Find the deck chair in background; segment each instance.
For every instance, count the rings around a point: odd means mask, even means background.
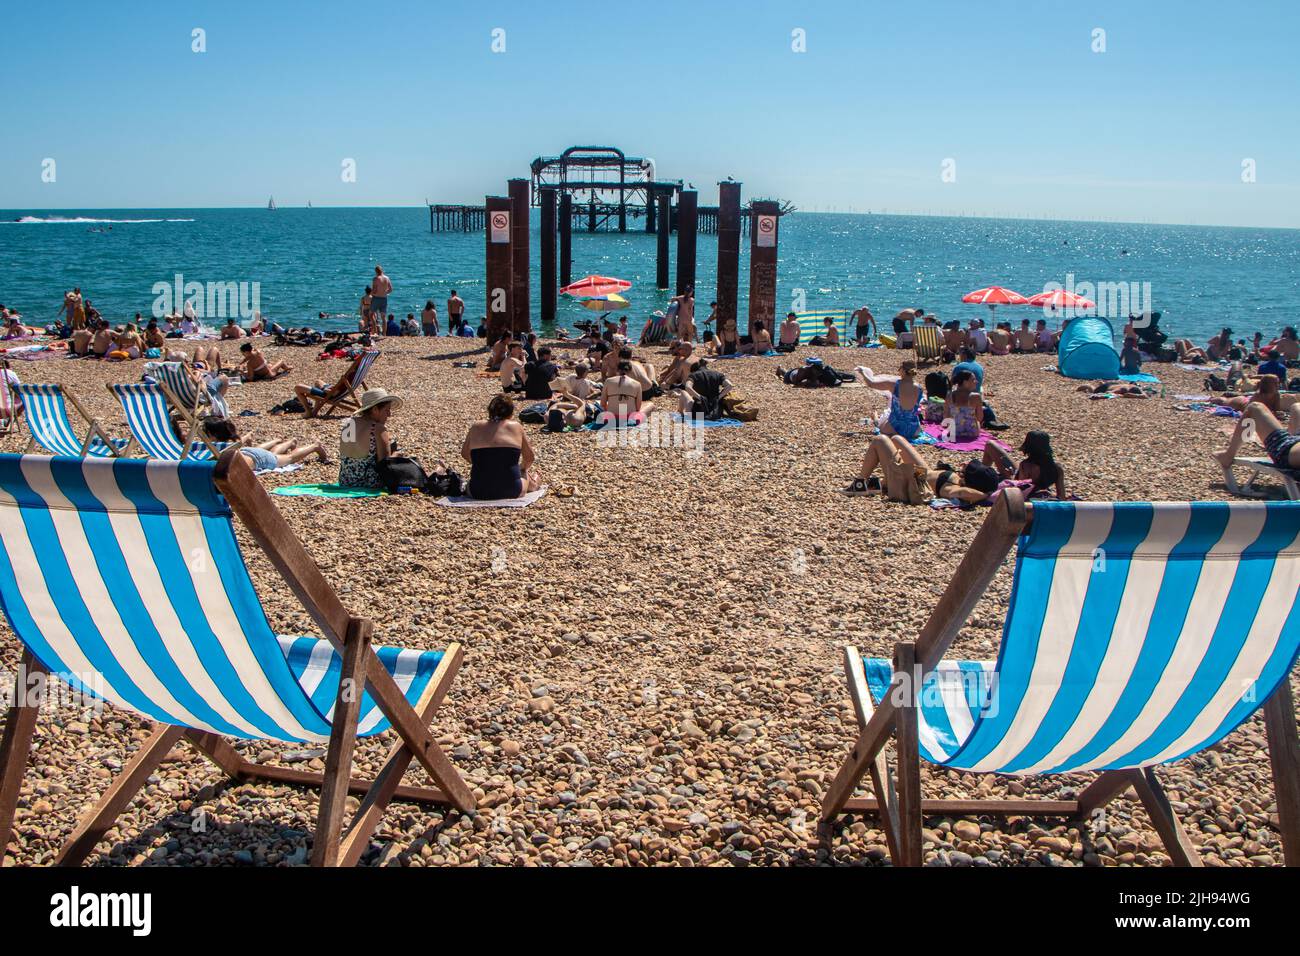
[[[1280,480],[1290,501],[1300,500],[1300,489],[1297,485],[1296,476],[1288,469],[1277,468],[1270,458],[1238,457],[1233,460],[1233,466],[1223,466],[1225,484],[1229,492],[1240,497],[1261,498],[1267,496],[1267,492],[1256,485],[1256,481],[1264,474]],[[1252,470],[1244,485],[1238,482],[1233,472],[1233,467],[1244,467]]]
[[[893,661],[863,660],[855,648],[845,648],[846,675],[861,734],[823,798],[823,827],[844,810],[879,813],[893,862],[914,867],[923,863],[922,816],[1041,815],[1086,819],[1132,786],[1175,864],[1201,865],[1195,848],[1177,819],[1153,769],[1198,753],[1221,741],[1262,707],[1286,864],[1300,866],[1300,743],[1289,677],[1300,646],[1300,503],[1026,503],[1010,489],[993,508],[915,643],[897,644]],[[941,768],[984,774],[1036,775],[1096,771],[1100,774],[1072,800],[921,799],[920,760]],[[944,655],[1020,535],[1010,602],[997,662],[947,661]],[[863,774],[870,774],[875,799],[851,798]],[[896,743],[893,769],[882,750],[892,736]]]
[[[162,388],[164,393],[178,411],[191,420],[197,417],[200,405],[204,399],[203,391],[191,377],[185,365],[180,362],[171,361],[153,363],[152,368],[146,367],[146,372],[151,372]]]
[[[917,362],[936,362],[940,360],[943,346],[942,331],[938,326],[924,324],[913,327],[913,345]]]
[[[130,440],[110,438],[96,419],[89,415],[73,393],[56,384],[20,384],[12,386],[14,392],[22,401],[30,438],[26,449],[29,453],[36,446],[53,455],[77,457],[115,457],[123,453]],[[65,401],[70,403],[87,425],[85,438],[79,437],[69,418]]]
[[[168,398],[161,386],[148,384],[107,384],[108,390],[118,401],[123,409],[131,436],[149,458],[166,461],[213,460],[232,443],[213,442],[206,437],[195,421],[190,420],[184,441],[178,440],[172,427]]]
[[[349,367],[336,385],[330,388],[321,400],[316,412],[316,416],[325,416],[337,411],[352,412],[360,406],[359,392],[365,387],[368,374],[380,353],[378,349],[366,349],[355,361],[355,365]]]
[[[55,863],[72,866],[86,858],[177,743],[190,744],[231,777],[322,787],[311,857],[313,865],[353,865],[359,860],[391,799],[448,804],[466,812],[475,809],[475,797],[428,729],[462,662],[461,645],[426,651],[372,646],[372,621],[349,613],[253,474],[245,456],[231,449],[217,462],[165,462],[0,455],[0,543],[3,553],[0,596],[10,626],[24,647],[20,682],[0,740],[0,854],[8,844],[38,713],[29,693],[32,675],[61,678],[75,689],[154,722],[154,731],[63,845]],[[233,515],[237,515],[326,638],[278,637],[270,628],[234,534]],[[324,774],[251,763],[227,739],[328,743]],[[373,782],[351,778],[355,739],[392,729],[398,738]],[[429,773],[437,788],[400,784],[413,758]],[[342,826],[348,792],[365,794],[345,833]]]

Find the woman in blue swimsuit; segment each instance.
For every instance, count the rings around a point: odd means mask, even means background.
[[[922,389],[915,383],[916,364],[911,361],[904,361],[900,368],[900,378],[892,386],[889,413],[886,420],[881,426],[881,432],[886,435],[896,435],[910,441],[918,435],[921,429],[920,408],[923,397]]]

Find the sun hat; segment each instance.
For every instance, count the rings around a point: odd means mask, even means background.
[[[382,404],[391,403],[395,410],[403,405],[403,399],[388,393],[385,389],[377,387],[363,391],[358,410],[358,415],[372,408]]]

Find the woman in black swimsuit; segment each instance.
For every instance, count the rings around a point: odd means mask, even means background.
[[[541,479],[533,465],[534,455],[521,424],[514,419],[514,404],[503,395],[496,395],[488,405],[488,420],[473,424],[469,429],[461,450],[462,457],[472,465],[468,491],[473,498],[481,500],[500,500],[519,497],[541,488]]]

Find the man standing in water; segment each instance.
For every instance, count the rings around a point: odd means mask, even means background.
[[[389,296],[392,290],[391,280],[385,275],[382,266],[375,265],[375,277],[371,284],[372,294],[371,308],[373,312],[378,313],[381,318],[387,314]]]
[[[463,321],[464,302],[458,295],[456,290],[452,288],[450,296],[447,301],[447,310],[449,326],[449,334],[458,335]]]
[[[875,320],[868,306],[864,305],[852,313],[856,328],[856,340],[858,344],[864,344],[869,341],[871,336],[876,335],[877,329]]]

